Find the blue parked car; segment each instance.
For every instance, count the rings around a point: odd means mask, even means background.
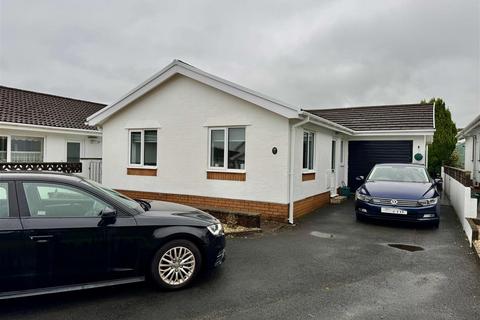
[[[365,180],[362,175],[355,179],[365,182],[357,189],[355,196],[355,208],[357,220],[361,220],[365,218],[429,223],[438,228],[440,219],[439,215],[440,211],[439,195],[437,188],[442,181],[431,179],[424,165],[406,164],[376,164]]]

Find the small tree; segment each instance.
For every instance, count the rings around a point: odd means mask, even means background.
[[[436,130],[434,134],[433,141],[428,150],[428,165],[429,171],[432,176],[436,176],[441,170],[442,165],[452,162],[451,155],[455,148],[457,140],[456,138],[457,130],[455,123],[452,120],[450,111],[446,106],[444,101],[440,98],[432,98],[429,103],[435,103],[435,124]],[[421,103],[427,103],[424,99]]]

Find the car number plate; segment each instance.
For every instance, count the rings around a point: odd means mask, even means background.
[[[407,213],[407,211],[395,208],[382,207],[381,210],[382,213],[399,214],[406,215]]]

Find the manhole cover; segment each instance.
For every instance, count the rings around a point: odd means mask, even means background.
[[[422,251],[425,249],[419,246],[403,244],[388,244],[388,246],[402,250],[405,250],[411,252]]]

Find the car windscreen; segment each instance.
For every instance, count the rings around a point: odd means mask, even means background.
[[[119,201],[128,207],[132,209],[133,209],[139,213],[143,213],[144,211],[140,204],[136,201],[114,190],[104,186],[94,181],[85,179],[83,183],[86,183],[97,190],[105,194],[110,197],[112,197]]]
[[[408,182],[412,182],[425,183],[429,182],[428,175],[424,167],[418,166],[392,166],[383,165],[379,166],[375,166],[370,174],[367,179],[367,181],[385,181]]]

